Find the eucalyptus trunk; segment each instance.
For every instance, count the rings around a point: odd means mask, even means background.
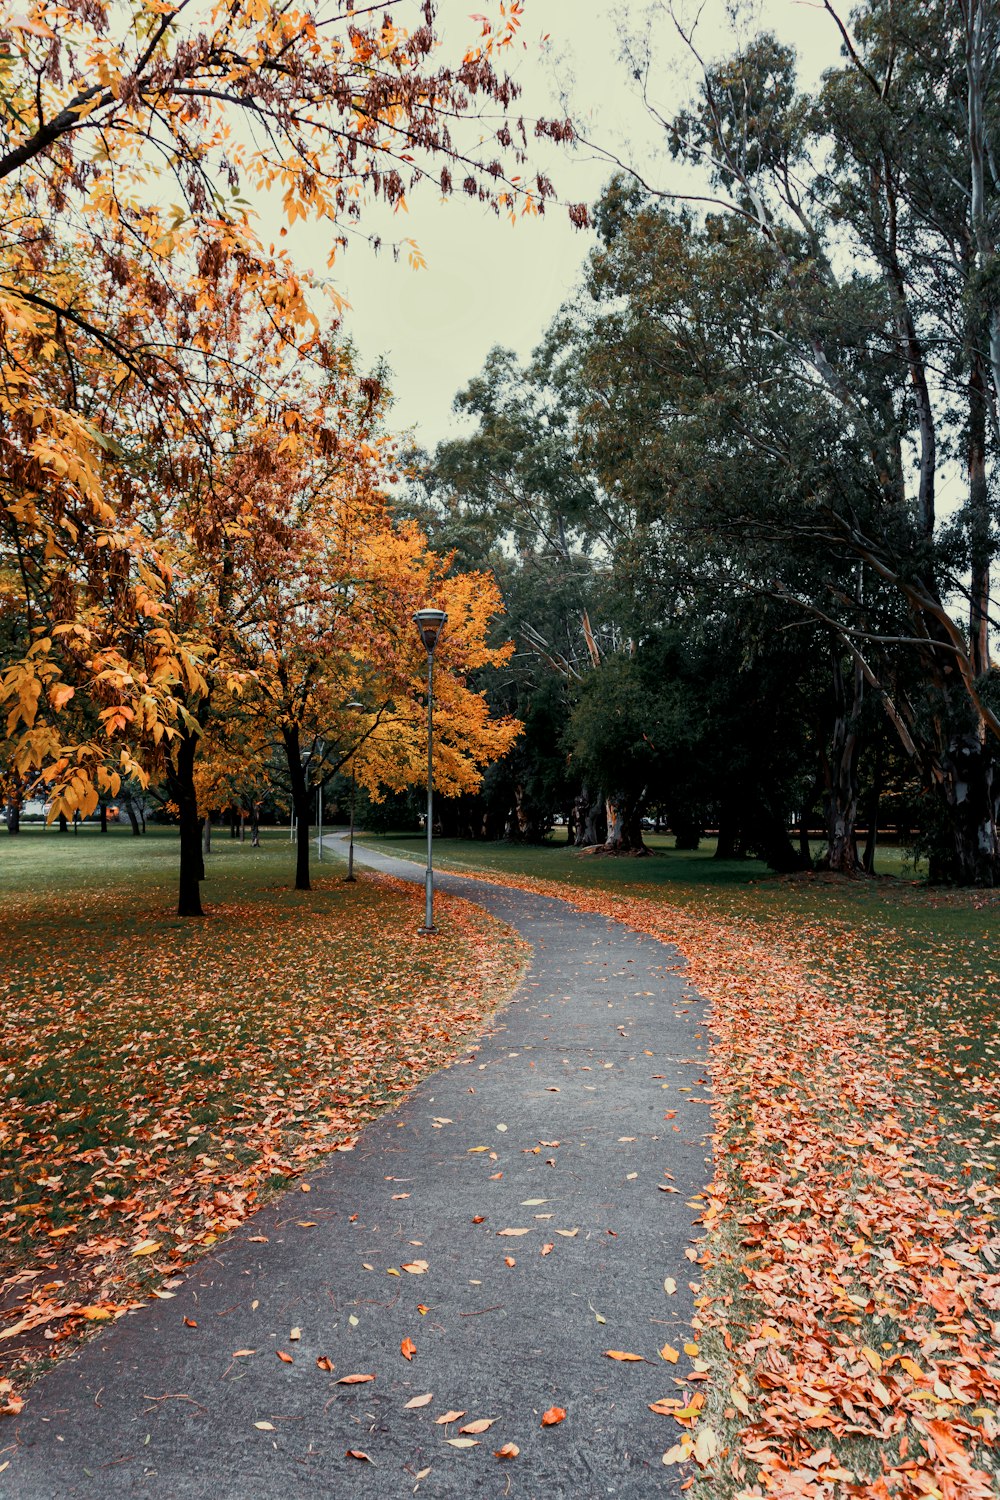
[[[826,775],[825,802],[828,847],[822,862],[823,868],[849,876],[858,874],[862,868],[857,846],[856,826],[859,802],[859,760],[860,752],[859,725],[864,699],[864,677],[856,664],[852,674],[852,690],[849,696],[840,652],[835,649],[832,662],[833,674],[834,717],[829,753],[825,762]]]

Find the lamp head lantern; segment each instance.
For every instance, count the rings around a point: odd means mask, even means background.
[[[413,618],[427,653],[432,655],[448,617],[445,611],[432,608],[425,608],[416,612]]]

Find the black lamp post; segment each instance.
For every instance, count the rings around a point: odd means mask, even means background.
[[[413,618],[428,656],[428,686],[427,690],[428,714],[427,820],[427,852],[425,890],[425,923],[420,932],[429,934],[435,931],[433,923],[433,672],[434,652],[442,630],[447,621],[447,615],[442,609],[426,608],[417,611]]]
[[[354,872],[354,841],[355,819],[356,783],[354,776],[352,763],[351,776],[352,786],[350,808],[348,866],[345,882],[355,883],[356,879]],[[363,704],[355,699],[345,705],[346,709],[353,712],[363,711]],[[354,751],[349,759],[353,762]]]

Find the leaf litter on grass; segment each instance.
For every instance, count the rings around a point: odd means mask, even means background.
[[[0,1411],[21,1406],[10,1376],[19,1364],[58,1353],[80,1330],[140,1305],[152,1288],[232,1229],[322,1153],[350,1148],[362,1124],[399,1099],[428,1071],[452,1058],[517,979],[524,947],[503,927],[469,904],[441,898],[449,941],[433,944],[418,936],[421,897],[403,882],[368,879],[345,900],[342,885],[319,886],[305,901],[263,883],[215,906],[208,922],[182,924],[149,913],[149,897],[112,883],[104,891],[60,890],[44,905],[10,891],[0,903],[10,955],[0,984],[5,1085],[0,1114]]]

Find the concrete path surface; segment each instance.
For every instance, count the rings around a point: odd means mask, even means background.
[[[288,1497],[509,1497],[513,1500],[676,1495],[683,1476],[660,1461],[680,1431],[672,1419],[649,1412],[647,1403],[676,1394],[690,1359],[666,1364],[658,1350],[686,1342],[698,1267],[684,1255],[699,1237],[690,1200],[709,1176],[702,1002],[685,982],[677,952],[626,927],[533,894],[445,876],[437,888],[475,901],[522,933],[535,955],[513,1002],[458,1063],[427,1078],[402,1107],[365,1128],[354,1152],[334,1154],[307,1177],[311,1191],[289,1190],[191,1269],[173,1297],[126,1316],[39,1382],[20,1417],[0,1426],[0,1494],[18,1499],[284,1500]],[[422,868],[358,849],[356,859],[420,881]],[[540,1417],[553,1405],[566,1409],[565,1421],[543,1428]],[[610,1360],[610,1349],[642,1355],[643,1363]],[[513,1459],[494,1456],[507,1443],[521,1450]],[[462,1434],[463,1426],[487,1420],[489,1428]],[[410,1361],[400,1351],[407,1338],[416,1346]]]

